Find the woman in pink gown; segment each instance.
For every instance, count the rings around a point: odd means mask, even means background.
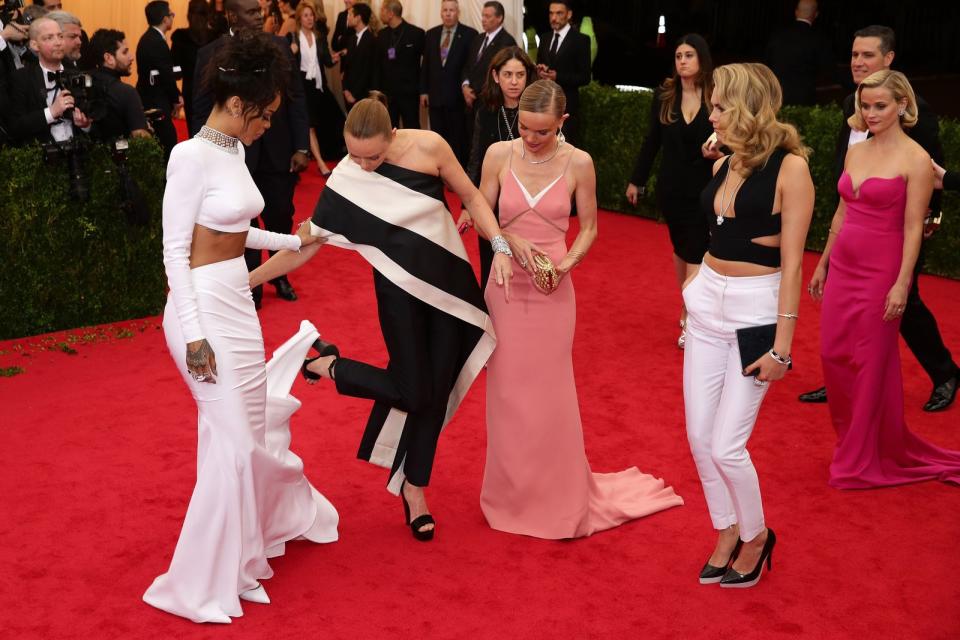
[[[509,302],[488,286],[486,300],[499,344],[487,364],[487,456],[481,496],[482,510],[491,528],[548,539],[579,538],[682,503],[682,498],[660,480],[633,468],[614,474],[593,474],[586,458],[573,372],[572,351],[576,312],[574,288],[568,273],[586,254],[596,237],[595,175],[591,156],[564,143],[558,132],[565,118],[565,97],[560,86],[545,79],[529,85],[521,97],[519,111],[519,139],[495,143],[487,153],[482,169],[481,191],[492,206],[499,201],[501,225],[520,267],[529,273],[513,280]],[[536,254],[548,255],[560,277],[559,284],[549,295],[537,287],[530,274]],[[565,242],[573,196],[577,203],[581,231],[568,251]]]
[[[841,201],[832,222],[829,239],[809,288],[814,299],[822,296],[821,353],[831,415],[838,439],[830,469],[830,486],[849,489],[895,485],[931,479],[960,483],[960,451],[942,450],[910,432],[904,421],[902,377],[897,335],[919,249],[924,218],[934,183],[928,154],[903,131],[917,123],[916,97],[904,75],[884,69],[866,78],[856,92],[856,109],[849,121],[852,128],[869,131],[873,137],[849,149],[845,168],[838,185]]]

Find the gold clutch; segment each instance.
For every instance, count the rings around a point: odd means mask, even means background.
[[[535,285],[543,294],[548,295],[555,291],[559,284],[560,280],[560,276],[550,258],[543,254],[535,254],[533,257],[533,277]]]

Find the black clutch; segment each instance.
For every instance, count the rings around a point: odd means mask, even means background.
[[[744,328],[736,330],[737,339],[741,362],[741,369],[744,370],[762,356],[770,351],[773,347],[775,339],[777,324],[770,324]],[[759,374],[759,369],[755,369],[751,375],[755,376]],[[791,364],[787,369],[793,369]]]

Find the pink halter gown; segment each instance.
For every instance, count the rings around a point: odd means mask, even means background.
[[[563,279],[558,289],[548,296],[536,290],[530,277],[516,265],[509,304],[505,302],[501,287],[487,286],[485,296],[498,341],[487,368],[487,454],[481,497],[482,510],[491,528],[548,539],[579,538],[682,503],[682,498],[660,480],[633,468],[614,474],[593,474],[586,458],[572,363],[572,350],[576,312],[574,289],[570,276]],[[567,182],[563,174],[540,193],[531,197],[510,167],[504,178],[499,203],[501,226],[538,245],[557,265],[567,252],[565,241],[571,206]]]
[[[910,432],[904,421],[902,372],[898,347],[899,320],[883,321],[886,295],[898,276],[903,252],[906,184],[902,177],[866,179],[856,194],[849,173],[843,172],[837,188],[846,205],[846,216],[830,256],[828,276],[824,293],[821,324],[821,353],[831,416],[838,438],[830,471],[830,486],[848,489],[884,486],[934,479],[960,483],[960,452],[938,448]]]

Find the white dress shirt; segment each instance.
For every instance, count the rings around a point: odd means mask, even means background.
[[[51,72],[63,71],[64,68],[62,64],[56,69],[47,69],[41,62],[40,67],[46,89],[46,96],[47,108],[43,111],[48,125],[49,125],[51,136],[58,142],[63,142],[73,137],[73,129],[72,120],[68,119],[64,116],[58,119],[53,116],[50,107],[59,92],[54,81],[49,80],[48,71]]]

